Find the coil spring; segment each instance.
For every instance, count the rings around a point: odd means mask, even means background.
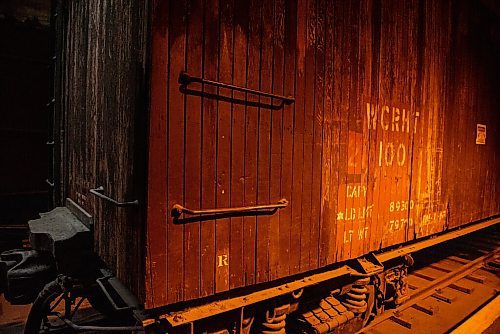
[[[395,303],[396,305],[400,305],[406,301],[408,297],[408,283],[406,279],[408,270],[408,267],[405,266],[399,270],[399,278],[396,285],[396,292]]]
[[[286,304],[284,305],[273,309],[272,314],[268,311],[266,312],[265,321],[261,325],[262,329],[261,334],[285,334],[286,318],[290,305]]]
[[[252,316],[247,318],[246,318],[242,320],[242,333],[245,334],[249,334],[253,323],[254,321],[254,317]]]
[[[367,306],[368,290],[365,285],[369,283],[369,278],[367,279],[362,279],[355,282],[350,290],[346,294],[345,299],[343,303],[348,309],[355,313],[363,313],[367,310]]]

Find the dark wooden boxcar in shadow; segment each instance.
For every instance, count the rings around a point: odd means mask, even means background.
[[[145,207],[147,142],[148,112],[146,100],[147,11],[148,3],[141,1],[58,1],[57,5],[58,17],[56,42],[61,53],[56,69],[56,91],[62,92],[57,95],[54,139],[56,146],[56,155],[61,162],[60,170],[55,172],[55,186],[60,192],[59,205],[64,205],[64,198],[70,198],[92,215],[94,224],[95,251],[115,270],[126,285],[140,297],[144,297],[145,257],[145,220],[142,213]],[[122,201],[140,199],[140,206],[119,207],[94,195],[89,191],[100,187],[104,195]]]
[[[441,0],[398,1],[374,0],[350,1],[303,0],[79,1],[63,1],[62,101],[58,101],[64,138],[61,190],[93,215],[96,250],[150,308],[284,278],[499,214],[498,148],[499,102],[497,95],[499,29],[498,18],[480,2]],[[88,192],[102,185],[102,193],[121,202],[139,200],[139,204],[119,208]],[[218,214],[202,210],[259,206],[276,205],[276,209]],[[217,82],[253,90],[242,91]],[[485,144],[481,144],[483,131],[486,126]]]

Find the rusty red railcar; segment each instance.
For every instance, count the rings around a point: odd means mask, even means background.
[[[223,331],[234,325],[241,330],[260,315],[255,309],[248,315],[245,310],[272,300],[274,316],[292,313],[293,307],[281,309],[275,300],[289,289],[296,300],[308,284],[292,285],[298,279],[317,285],[318,275],[353,260],[383,269],[375,254],[465,227],[495,225],[500,214],[498,145],[499,101],[497,97],[499,36],[498,18],[488,1],[415,0],[411,1],[367,0],[354,1],[284,0],[75,1],[58,1],[59,46],[61,51],[57,72],[61,79],[55,119],[59,168],[56,192],[82,210],[92,225],[95,250],[127,288],[133,292],[148,311],[144,325],[164,317],[171,328]],[[192,324],[206,318],[212,319],[209,328]],[[226,320],[210,317],[226,313]]]
[[[494,130],[498,123],[492,89],[494,60],[487,50],[474,49],[474,37],[485,36],[489,27],[465,12],[466,4],[441,1],[400,2],[396,1],[204,1],[154,4],[152,11],[150,128],[147,239],[148,244],[146,302],[152,306],[193,299],[236,288],[279,279],[403,243],[498,214],[498,168],[495,130],[489,131],[485,146],[476,142],[478,123]],[[188,214],[174,215],[176,205],[197,210],[276,204],[285,198],[290,204],[267,215],[209,217]],[[219,86],[219,82],[282,96],[275,98]]]

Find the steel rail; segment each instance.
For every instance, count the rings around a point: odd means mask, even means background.
[[[111,327],[103,326],[95,326],[79,325],[75,324],[71,321],[65,318],[60,318],[65,324],[73,330],[77,332],[86,332],[90,331],[95,332],[130,332],[128,331],[137,332],[143,332],[146,330],[141,326],[115,326]]]
[[[383,322],[395,317],[403,311],[411,307],[420,301],[432,295],[437,292],[437,290],[442,289],[463,278],[479,268],[489,260],[500,254],[500,248],[498,248],[490,253],[469,262],[458,269],[436,279],[429,285],[424,287],[409,295],[408,300],[403,304],[393,309],[387,311],[377,317],[368,325],[356,333],[361,334]]]

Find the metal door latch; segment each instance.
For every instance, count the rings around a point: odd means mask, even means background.
[[[100,186],[94,189],[90,189],[89,192],[94,195],[113,204],[118,207],[134,206],[138,206],[139,205],[139,201],[138,200],[130,201],[120,202],[107,196],[103,194],[104,190],[103,186]]]

